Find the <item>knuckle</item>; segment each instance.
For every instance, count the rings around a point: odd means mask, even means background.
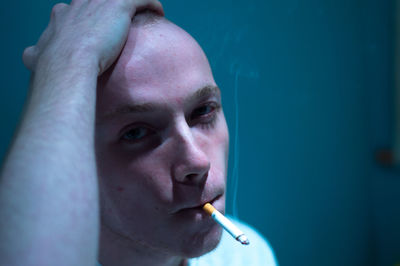
[[[52,16],[53,16],[59,13],[67,7],[68,5],[64,3],[59,3],[55,5],[54,5],[51,12]]]
[[[33,54],[34,46],[30,46],[26,48],[25,48],[23,52],[23,58],[25,58],[33,56]]]
[[[22,60],[25,66],[30,70],[32,70],[34,62],[35,52],[35,48],[34,46],[30,46],[26,48],[25,48],[22,55]]]

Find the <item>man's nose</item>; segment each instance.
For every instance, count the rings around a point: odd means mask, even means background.
[[[175,160],[173,166],[173,176],[176,181],[183,183],[197,185],[202,183],[206,180],[210,167],[210,162],[208,157],[204,150],[205,147],[201,147],[199,141],[193,133],[191,128],[187,125],[185,126],[181,126],[177,129],[176,134],[175,144],[176,150],[174,151],[175,155]]]

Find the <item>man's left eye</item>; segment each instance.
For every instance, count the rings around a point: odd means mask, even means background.
[[[204,106],[203,106],[194,110],[193,114],[192,112],[192,117],[194,118],[208,114],[214,110],[214,108],[212,106],[208,105]]]
[[[202,117],[206,117],[210,115],[217,109],[218,109],[218,105],[216,104],[212,104],[210,103],[195,109],[192,113],[191,115],[191,119],[194,120]]]

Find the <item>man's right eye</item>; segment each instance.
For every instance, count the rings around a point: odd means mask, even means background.
[[[136,127],[138,128],[134,128],[128,131],[122,136],[122,140],[131,141],[138,141],[144,138],[150,134],[151,134],[151,130],[147,128],[143,127]]]

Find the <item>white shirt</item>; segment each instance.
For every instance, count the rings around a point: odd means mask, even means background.
[[[251,244],[247,245],[243,245],[237,241],[228,233],[224,231],[220,242],[216,249],[200,257],[189,260],[189,265],[192,266],[244,266],[278,266],[272,248],[262,235],[248,225],[229,217],[230,220],[233,221],[248,238]]]
[[[243,231],[250,241],[250,245],[243,245],[237,241],[225,231],[223,232],[221,240],[218,246],[212,251],[197,258],[193,258],[189,260],[189,266],[257,266],[277,266],[278,264],[276,261],[275,256],[271,247],[267,241],[263,236],[250,226],[231,217],[228,218],[239,227]],[[98,262],[97,266],[102,266]]]

